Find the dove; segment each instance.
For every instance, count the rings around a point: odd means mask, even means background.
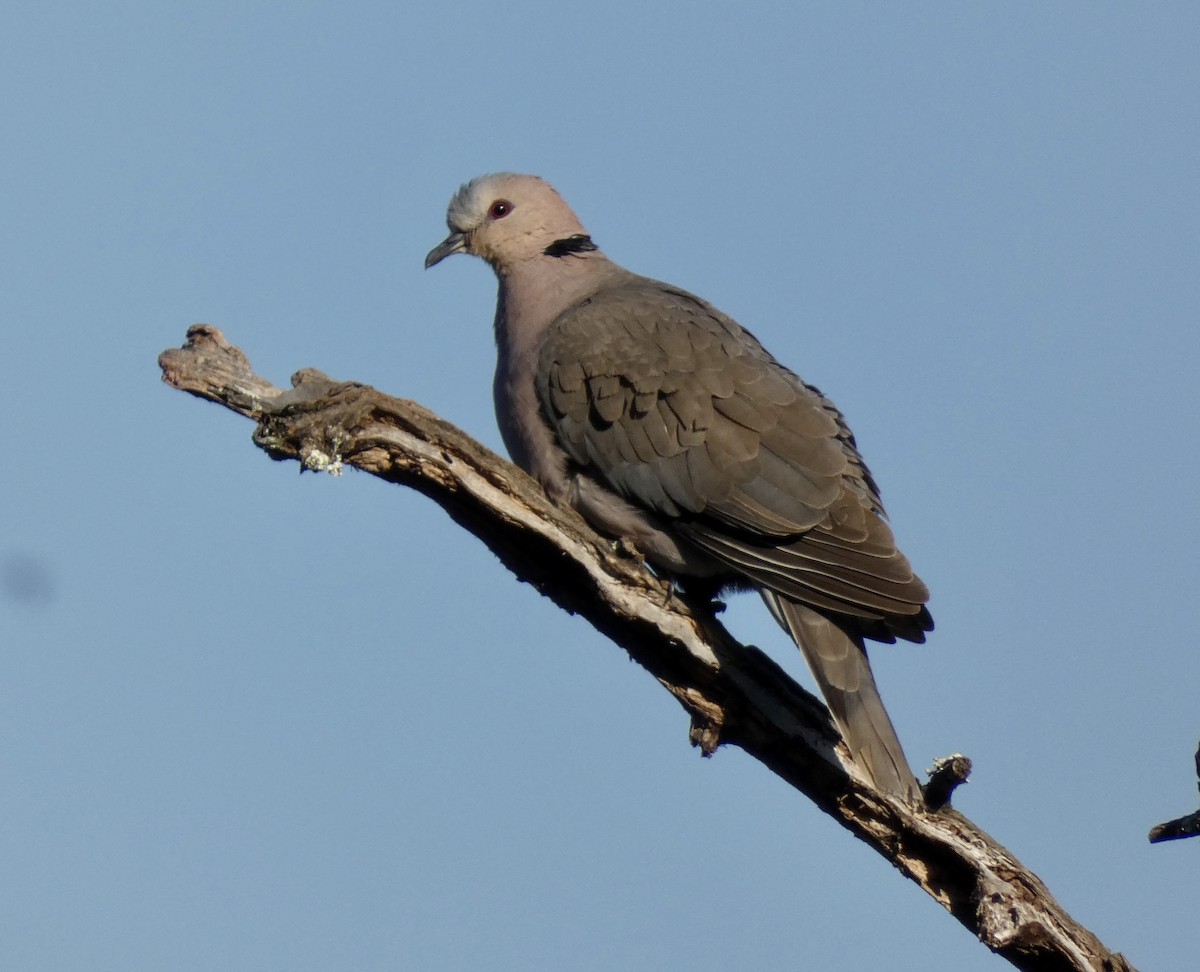
[[[554,503],[576,509],[597,532],[632,545],[654,569],[688,591],[756,590],[802,652],[845,741],[852,762],[876,790],[911,804],[920,803],[921,791],[879,694],[864,642],[922,641],[933,626],[926,588],[896,544],[874,479],[841,412],[818,390],[774,358],[750,332],[701,297],[628,270],[606,257],[556,189],[540,177],[499,172],[464,183],[448,204],[446,239],[427,254],[426,269],[459,252],[480,257],[493,268],[499,284],[494,326],[497,354],[493,393],[500,433],[513,461],[539,482]]]

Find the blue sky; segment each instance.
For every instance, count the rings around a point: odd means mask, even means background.
[[[444,236],[444,205],[461,181],[495,169],[539,172],[558,186],[612,258],[710,298],[843,408],[882,487],[901,544],[932,590],[937,629],[927,646],[879,646],[871,657],[913,764],[961,749],[977,767],[958,805],[1044,878],[1067,909],[1143,969],[1186,968],[1194,959],[1195,845],[1147,845],[1149,826],[1196,807],[1192,758],[1199,732],[1196,382],[1200,244],[1200,14],[1194,4],[759,4],[691,6],[347,3],[63,4],[10,5],[0,17],[0,348],[9,450],[0,493],[0,966],[32,970],[389,969],[1005,968],[929,899],[738,750],[703,760],[688,745],[684,712],[618,649],[511,578],[486,550],[421,497],[362,476],[303,476],[252,448],[248,422],[161,386],[155,358],[197,320],[218,325],[277,385],[305,365],[418,400],[499,450],[490,397],[494,280],[482,264],[459,257],[425,274],[423,254]],[[755,598],[736,599],[728,622],[810,684],[799,657]]]

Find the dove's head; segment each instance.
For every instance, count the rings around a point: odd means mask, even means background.
[[[462,186],[450,202],[446,219],[451,234],[427,255],[425,265],[428,269],[454,253],[466,252],[481,257],[499,272],[525,260],[542,255],[560,256],[591,251],[596,249],[576,216],[550,184],[536,176],[498,173],[479,177]]]

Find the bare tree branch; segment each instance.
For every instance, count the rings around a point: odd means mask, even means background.
[[[311,469],[340,470],[342,463],[417,490],[433,499],[457,522],[481,539],[517,577],[530,583],[565,610],[583,615],[648,671],[680,702],[691,718],[691,741],[709,755],[722,743],[739,746],[801,792],[924,889],[985,944],[1021,970],[1134,972],[1124,957],[1111,951],[1060,907],[1041,881],[994,839],[948,805],[950,792],[970,768],[965,758],[950,759],[927,792],[939,810],[918,810],[882,796],[858,777],[823,706],[758,649],[737,643],[705,606],[686,603],[630,553],[595,534],[575,512],[554,507],[530,477],[416,403],[393,398],[361,384],[336,382],[315,371],[299,371],[286,391],[254,375],[245,355],[210,325],[194,325],[183,348],[164,351],[159,360],[167,384],[221,404],[258,422],[253,440],[275,460],[296,459]]]
[[[1149,842],[1155,843],[1192,837],[1200,835],[1200,809],[1190,814],[1152,827],[1149,833]],[[1196,773],[1198,778],[1198,787],[1200,787],[1200,748],[1198,748],[1194,757]]]

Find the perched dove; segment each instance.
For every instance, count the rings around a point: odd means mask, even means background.
[[[843,416],[828,399],[774,359],[747,330],[706,302],[683,290],[635,274],[608,260],[555,189],[538,177],[503,173],[479,177],[460,188],[448,208],[449,236],[426,256],[426,268],[457,252],[472,253],[490,263],[500,282],[494,330],[499,353],[493,391],[499,427],[512,459],[539,481],[554,501],[574,507],[601,533],[631,541],[657,570],[706,590],[755,588],[804,654],[857,764],[882,792],[916,803],[921,793],[878,693],[863,640],[921,642],[934,624],[925,606],[929,593],[896,546],[875,485]]]

